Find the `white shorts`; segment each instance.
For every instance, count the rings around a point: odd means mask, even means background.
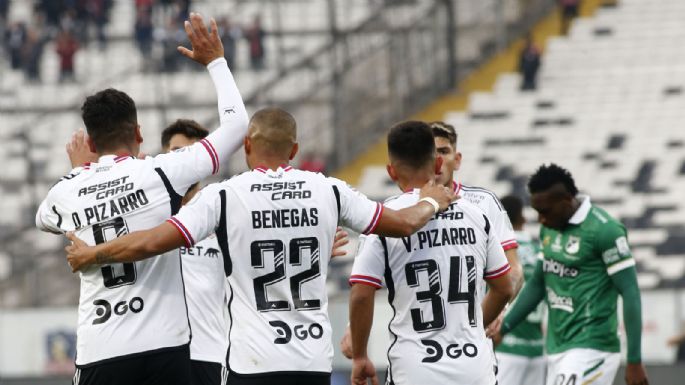
[[[613,353],[583,348],[579,348],[548,356],[547,385],[612,385],[620,363],[620,353]]]
[[[499,385],[545,385],[545,370],[546,362],[544,356],[532,357],[507,353],[497,352],[497,379]]]

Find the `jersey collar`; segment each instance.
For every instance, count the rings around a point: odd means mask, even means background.
[[[459,181],[459,183],[453,180],[452,183],[452,188],[454,193],[457,194],[460,192],[462,185]]]
[[[112,154],[113,155],[104,155],[99,157],[98,162],[100,164],[106,164],[119,163],[123,161],[128,159],[133,158],[133,156],[129,154],[116,155]]]
[[[281,164],[278,168],[277,170],[272,170],[265,166],[261,165],[254,168],[253,171],[264,173],[264,174],[273,173],[279,174],[293,170],[293,167],[289,165],[285,164]]]
[[[577,225],[583,222],[586,218],[591,208],[591,204],[589,196],[583,195],[578,195],[576,198],[581,200],[581,204],[573,215],[569,220],[569,224]]]

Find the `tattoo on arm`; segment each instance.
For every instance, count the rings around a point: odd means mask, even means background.
[[[95,262],[98,264],[106,264],[114,262],[116,262],[113,256],[99,252],[97,252],[95,258]]]

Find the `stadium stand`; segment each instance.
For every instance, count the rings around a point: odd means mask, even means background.
[[[486,186],[501,195],[512,193],[524,195],[527,177],[543,162],[556,162],[572,171],[580,187],[628,226],[630,239],[638,264],[640,285],[645,288],[669,288],[685,286],[685,262],[681,254],[685,247],[685,209],[681,197],[685,183],[683,122],[685,118],[685,55],[677,46],[685,34],[685,3],[677,0],[648,1],[626,0],[616,7],[601,8],[594,18],[579,19],[574,25],[569,36],[550,39],[544,52],[538,90],[534,92],[521,92],[519,75],[507,74],[499,77],[492,92],[479,92],[471,95],[467,112],[449,112],[443,119],[455,126],[460,134],[458,146],[465,155],[459,177],[470,184]],[[359,184],[360,189],[378,199],[395,194],[396,188],[386,176],[384,167],[374,166],[366,169]],[[534,222],[535,214],[530,209],[526,215]]]
[[[70,169],[64,151],[64,143],[74,129],[82,126],[78,110],[85,96],[105,87],[114,87],[127,91],[136,101],[145,138],[142,150],[150,155],[158,151],[158,137],[165,124],[178,117],[191,118],[212,127],[216,121],[212,94],[202,91],[211,88],[210,79],[190,66],[174,72],[150,71],[134,40],[135,2],[127,0],[114,0],[106,30],[108,38],[107,48],[102,50],[94,43],[83,46],[75,56],[75,82],[59,83],[59,60],[52,41],[47,40],[40,65],[40,82],[28,82],[20,69],[13,69],[4,61],[0,61],[0,112],[2,120],[0,159],[7,167],[0,178],[1,204],[0,241],[7,245],[0,257],[0,284],[0,306],[15,307],[30,305],[63,305],[75,303],[78,293],[78,282],[69,278],[62,257],[62,239],[37,231],[32,224],[36,207],[52,184]],[[331,13],[327,1],[309,0],[276,2],[197,0],[192,2],[194,9],[206,15],[229,16],[234,23],[248,24],[258,13],[267,32],[265,70],[250,71],[246,40],[238,41],[236,78],[250,111],[267,104],[282,104],[292,109],[299,122],[301,155],[316,152],[326,157],[332,153],[334,139],[332,127],[333,111],[325,105],[332,96],[330,54],[346,43],[360,59],[355,71],[348,70],[348,100],[368,110],[374,110],[359,101],[365,86],[391,100],[394,96],[385,90],[390,80],[369,72],[380,66],[376,58],[362,58],[378,48],[382,65],[386,64],[386,52],[401,55],[393,46],[394,42],[374,33],[380,28],[398,28],[404,24],[424,28],[426,24],[412,25],[423,16],[441,12],[434,1],[420,0],[393,2],[373,2],[362,0],[332,2],[335,6]],[[513,26],[525,10],[521,2],[508,2],[497,12],[493,12],[499,1],[491,0],[475,3],[468,0],[457,0],[455,4],[459,64],[465,70],[476,66],[483,54],[496,48],[491,37],[498,22]],[[8,20],[33,23],[33,2],[10,0]],[[339,31],[351,31],[356,41],[334,45],[331,41],[331,18]],[[242,155],[236,155],[222,176],[244,170]],[[378,99],[379,112],[386,119],[400,119],[401,109],[381,110],[386,100]],[[440,76],[428,66],[421,76],[406,79],[431,85],[426,76]],[[159,11],[152,17],[157,26],[162,25],[169,12]],[[152,57],[162,60],[162,47],[153,46]],[[56,272],[61,276],[54,281],[39,278]],[[351,139],[361,150],[365,142],[352,135]],[[403,85],[402,92],[410,96],[418,93]],[[424,54],[416,50],[413,60],[423,60]],[[372,138],[384,132],[382,124]],[[434,46],[424,44],[420,49],[429,50]],[[536,4],[552,4],[544,1],[534,0]],[[360,126],[362,135],[370,135]],[[322,83],[327,89],[321,95]],[[442,80],[445,89],[451,86]]]

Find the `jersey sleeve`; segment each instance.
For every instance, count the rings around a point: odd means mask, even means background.
[[[371,200],[363,194],[352,188],[347,183],[335,178],[328,178],[331,182],[338,205],[340,215],[339,220],[340,223],[362,234],[369,234],[374,231],[382,214],[383,208],[382,204]]]
[[[62,217],[57,210],[56,206],[50,203],[50,197],[48,196],[40,205],[36,214],[35,220],[36,226],[39,230],[56,234],[60,234],[64,232],[60,227],[62,221]]]
[[[234,152],[239,148],[247,132],[248,116],[241,96],[231,73],[227,66],[225,59],[220,58],[211,62],[207,67],[215,87],[218,100],[218,110],[220,118],[220,126],[204,139],[190,146],[168,153],[158,155],[155,159],[156,164],[164,173],[178,194],[183,195],[190,186],[210,175],[218,172],[221,164]]]
[[[359,239],[360,244],[358,250],[353,266],[351,275],[349,281],[349,285],[360,284],[368,285],[378,289],[382,288],[382,280],[385,269],[385,256],[383,247],[380,241],[379,236],[375,235],[362,236]]]
[[[497,234],[492,226],[486,214],[484,215],[486,231],[488,236],[487,243],[487,252],[484,276],[486,280],[500,277],[508,273],[511,268],[509,264],[500,241]]]
[[[221,212],[221,200],[219,192],[221,189],[218,184],[212,184],[199,191],[194,198],[180,209],[180,212],[166,221],[175,226],[184,239],[187,247],[191,247],[196,243],[206,238],[215,231],[219,224]]]
[[[511,249],[518,247],[514,231],[508,216],[501,203],[495,196],[488,195],[487,203],[485,213],[490,221],[494,232],[499,239],[502,247],[505,251]]]
[[[595,246],[597,254],[601,256],[609,275],[612,275],[618,272],[635,265],[635,261],[632,255],[627,239],[627,234],[625,229],[621,224],[610,222],[603,225],[598,232]]]

